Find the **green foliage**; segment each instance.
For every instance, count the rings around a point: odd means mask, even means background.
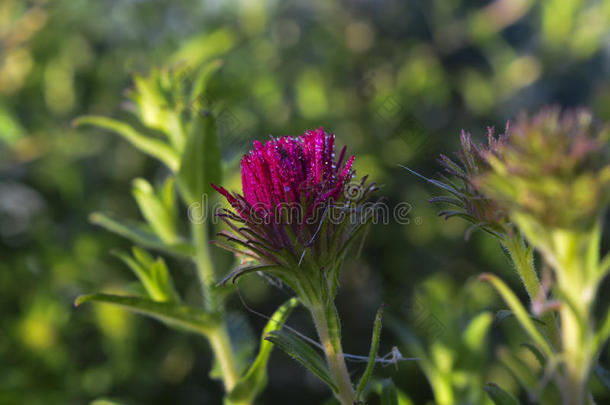
[[[216,125],[215,118],[211,115],[207,113],[205,114],[195,114],[181,161],[181,165],[178,174],[178,183],[185,199],[189,203],[200,202],[204,197],[211,198],[211,183],[220,183],[221,179],[221,158],[216,130]]]
[[[250,400],[258,395],[264,389],[267,384],[267,364],[273,348],[273,343],[266,338],[270,333],[282,330],[284,323],[292,311],[298,304],[297,298],[292,298],[280,306],[270,318],[262,333],[260,344],[259,351],[255,359],[233,389],[227,396],[227,400],[238,403],[246,399]]]
[[[168,269],[163,259],[159,257],[156,260],[144,250],[134,247],[132,250],[133,257],[123,252],[117,251],[113,252],[131,269],[138,278],[144,287],[150,298],[155,301],[168,302],[180,302],[179,296],[175,289]]]
[[[134,245],[162,254],[184,303],[202,302],[190,259],[196,251],[188,239],[183,205],[175,208],[178,239],[170,248],[146,219],[136,222],[139,206],[129,197],[133,178],[146,178],[158,194],[164,178],[176,177],[192,114],[204,109],[214,114],[225,168],[223,182],[233,190],[238,189],[237,160],[252,141],[323,125],[358,155],[358,173],[368,173],[384,186],[381,194],[392,204],[401,201],[411,203],[410,224],[391,222],[373,226],[359,257],[348,254],[339,302],[350,353],[370,346],[369,318],[381,301],[387,302],[384,327],[394,318],[409,328],[430,355],[433,342],[454,361],[447,378],[456,394],[472,390],[484,396],[483,385],[492,380],[516,397],[528,395],[494,353],[499,344],[516,350],[538,378],[542,372],[534,355],[520,344],[527,340],[513,316],[494,326],[484,345],[474,353],[461,340],[468,323],[482,311],[507,308],[488,287],[464,300],[458,291],[446,291],[440,277],[426,285],[429,276],[445,270],[457,286],[484,271],[493,271],[510,286],[528,309],[526,295],[493,240],[475,232],[467,243],[463,242],[464,224],[437,220],[420,179],[397,172],[398,163],[424,174],[436,171],[434,156],[456,150],[460,128],[471,128],[474,142],[482,142],[488,124],[502,130],[508,117],[544,104],[585,105],[604,121],[610,117],[610,94],[607,77],[608,1],[524,1],[384,2],[381,7],[369,2],[345,2],[339,7],[322,2],[256,2],[36,0],[1,0],[0,9],[0,287],[3,314],[0,324],[0,403],[43,405],[91,402],[95,398],[115,398],[124,404],[222,403],[223,387],[207,378],[212,356],[198,335],[173,333],[154,322],[138,320],[109,304],[74,311],[71,304],[78,293],[99,290],[120,293],[133,278],[108,252],[115,249],[126,253]],[[304,376],[307,371],[274,354],[270,359],[274,377],[257,402],[303,405],[322,403],[328,395]],[[435,401],[418,361],[375,368],[374,376],[388,374],[416,405]],[[427,290],[442,291],[443,305],[429,304],[444,326],[444,333],[430,338],[416,320],[400,318],[405,301]],[[156,146],[149,152],[165,157],[168,163],[146,157],[113,130],[94,125],[69,126],[77,116],[102,117],[124,124]],[[602,347],[610,332],[607,292],[601,290],[590,320],[597,332],[589,347]],[[260,311],[270,314],[278,297],[262,282],[241,289],[245,299]],[[232,269],[231,257],[211,248],[218,281]],[[412,347],[385,334],[379,349],[382,354],[397,343],[405,357],[418,357]],[[595,378],[590,387],[598,405],[610,401],[610,391]],[[112,214],[92,218],[123,237],[119,238],[85,222],[94,210]],[[230,294],[235,289],[218,287],[231,314],[242,307]],[[179,69],[180,86],[167,85],[168,71]],[[603,349],[597,361],[607,370],[610,358]],[[305,331],[310,323],[295,317],[294,328]],[[349,363],[356,373],[364,371],[365,364]],[[600,277],[608,273],[610,255],[606,257]],[[134,74],[146,82],[139,91]],[[140,110],[147,110],[147,121],[140,120]],[[138,279],[137,292],[147,294]],[[125,88],[135,88],[126,101]],[[367,387],[377,387],[373,376]],[[210,233],[219,227],[207,223]],[[546,335],[543,324],[533,322]]]
[[[97,293],[99,294],[80,295],[75,302],[75,306],[79,306],[84,303],[91,302],[110,304],[123,308],[129,311],[150,317],[158,320],[169,326],[180,330],[184,330],[205,335],[209,334],[218,324],[219,318],[194,308],[174,303],[154,301],[150,299]]]
[[[492,383],[488,383],[485,387],[485,390],[489,396],[493,401],[495,405],[519,405],[519,402],[509,393],[505,391],[496,384]]]
[[[320,354],[307,342],[298,336],[292,333],[281,330],[279,331],[274,331],[266,335],[265,339],[271,342],[298,362],[325,383],[335,392],[338,390],[326,364]]]
[[[377,355],[381,334],[383,307],[381,307],[376,314],[373,330],[370,349],[366,368],[358,383],[357,388],[356,399],[360,400],[365,389],[373,373],[375,365],[377,361]]]

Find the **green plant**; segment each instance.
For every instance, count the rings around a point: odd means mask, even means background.
[[[553,403],[553,399],[538,398],[549,381],[555,381],[564,404],[577,405],[590,401],[587,385],[602,348],[610,335],[610,312],[597,324],[593,318],[593,309],[600,284],[608,272],[610,259],[599,256],[603,216],[606,211],[610,194],[610,166],[608,160],[608,131],[594,125],[590,114],[584,111],[560,112],[558,108],[549,108],[530,118],[524,114],[497,139],[490,129],[488,146],[475,146],[467,133],[462,133],[462,151],[458,154],[459,164],[442,155],[440,160],[451,178],[443,177],[442,181],[427,180],[451,194],[432,201],[453,204],[456,209],[440,212],[447,218],[454,216],[463,217],[473,224],[471,229],[482,229],[496,237],[507,252],[529,296],[531,311],[526,309],[512,290],[494,274],[482,274],[481,279],[489,282],[496,289],[532,340],[528,347],[535,353],[542,366],[541,374],[516,372],[531,395],[545,403]],[[538,250],[546,264],[552,269],[552,275],[543,284],[534,267],[534,249]],[[499,404],[504,402],[497,386],[490,386],[489,393]],[[514,372],[519,366],[504,355],[505,361]]]
[[[243,195],[231,193],[222,187],[213,187],[226,198],[232,209],[218,214],[231,229],[218,234],[230,243],[216,242],[222,247],[236,253],[245,264],[230,274],[226,279],[234,281],[245,274],[253,272],[263,272],[289,286],[310,313],[325,355],[326,365],[318,356],[316,350],[298,336],[279,332],[270,333],[267,338],[301,363],[327,384],[342,405],[351,405],[359,401],[371,375],[373,365],[377,360],[376,349],[381,327],[380,313],[377,319],[369,362],[369,366],[355,390],[348,371],[343,354],[340,318],[334,302],[339,282],[339,274],[349,247],[363,234],[375,217],[374,205],[365,204],[377,188],[374,183],[366,185],[366,175],[361,181],[352,184],[354,156],[345,159],[345,146],[339,156],[335,157],[335,137],[320,128],[294,138],[285,136],[262,143],[255,141],[253,150],[242,158],[241,167]]]
[[[203,201],[209,203],[211,182],[221,182],[222,167],[214,117],[201,102],[209,76],[220,64],[215,61],[203,65],[189,87],[185,78],[191,73],[184,68],[154,70],[147,76],[134,75],[135,88],[129,93],[132,110],[145,130],[140,131],[128,123],[100,116],[84,116],[74,120],[76,126],[91,125],[117,133],[141,151],[164,163],[169,172],[164,182],[156,187],[142,178],[133,181],[133,196],[145,221],[144,223],[134,223],[99,213],[91,214],[91,221],[134,242],[133,252],[115,252],[116,256],[128,266],[139,280],[138,288],[132,288],[129,295],[91,294],[77,297],[76,305],[88,302],[112,304],[140,314],[154,318],[175,329],[197,333],[205,337],[211,346],[226,393],[225,404],[251,404],[267,383],[266,366],[273,345],[263,338],[268,334],[281,329],[284,321],[299,301],[291,299],[281,306],[270,319],[263,333],[258,354],[250,364],[239,357],[234,337],[230,336],[224,302],[231,291],[218,286],[219,272],[212,260],[209,252],[210,208],[198,206],[203,214],[198,218],[189,218],[190,235],[181,233],[180,205],[177,201],[177,193],[183,206],[191,208]],[[199,306],[186,305],[173,284],[170,270],[162,257],[155,258],[144,249],[155,250],[195,264],[201,289],[202,302]]]

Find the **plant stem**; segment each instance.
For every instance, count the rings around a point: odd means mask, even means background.
[[[340,321],[334,304],[331,300],[330,302],[312,307],[310,310],[319,338],[324,350],[329,370],[333,378],[338,390],[336,394],[342,405],[352,405],[356,402],[356,398],[352,383],[348,372],[344,357],[341,341]]]
[[[219,312],[218,304],[213,292],[215,281],[215,277],[213,265],[210,256],[209,248],[206,225],[205,223],[198,223],[192,222],[191,229],[195,250],[195,261],[197,269],[197,273],[201,286],[205,309],[211,312]]]
[[[533,263],[533,256],[528,252],[525,244],[522,238],[518,233],[514,234],[504,239],[503,245],[507,250],[514,264],[516,270],[527,292],[530,299],[530,304],[537,299],[540,292],[541,285]],[[554,314],[550,312],[546,312],[541,316],[544,323],[544,331],[552,347],[557,351],[560,346],[560,336],[556,320]]]
[[[560,388],[564,405],[584,405],[587,397],[587,384],[595,357],[594,349],[592,345],[594,334],[591,321],[591,309],[597,288],[592,286],[586,271],[589,264],[587,254],[591,243],[595,243],[595,249],[599,248],[599,241],[587,234],[580,234],[576,232],[559,231],[554,234],[554,249],[557,261],[557,281],[559,293],[563,302],[560,309],[562,352],[564,367],[563,383]]]
[[[215,280],[214,268],[210,257],[207,232],[206,223],[200,223],[192,222],[191,227],[192,237],[195,247],[195,255],[194,259],[197,269],[197,273],[201,286],[204,302],[204,306],[207,311],[213,313],[223,313],[222,305],[217,298],[214,292]],[[230,340],[226,323],[224,317],[220,317],[220,321],[217,327],[208,334],[208,339],[216,359],[220,365],[224,386],[227,393],[231,391],[235,386],[239,378],[239,374]],[[245,401],[240,404],[247,405],[251,404],[251,401]]]
[[[219,364],[222,373],[224,385],[227,392],[230,392],[235,386],[239,378],[231,345],[230,340],[225,323],[223,321],[218,328],[211,332],[208,336],[209,341],[216,358]]]
[[[564,405],[583,405],[585,402],[586,385],[588,378],[590,366],[587,353],[586,343],[583,339],[583,332],[577,316],[568,305],[563,305],[560,311],[562,326],[562,334],[563,354],[565,358],[565,376],[562,389],[562,397]]]

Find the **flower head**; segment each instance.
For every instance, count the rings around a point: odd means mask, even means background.
[[[285,282],[296,291],[300,288],[299,277],[319,278],[330,281],[327,285],[330,293],[334,294],[337,274],[347,247],[372,219],[373,212],[363,204],[377,188],[374,184],[365,185],[366,177],[357,183],[351,183],[355,173],[353,168],[354,156],[345,159],[345,146],[337,159],[335,155],[335,137],[320,128],[296,137],[286,136],[272,139],[264,143],[254,140],[254,148],[241,159],[242,194],[231,193],[222,187],[212,186],[225,197],[233,209],[217,213],[229,226],[232,231],[219,233],[231,243],[214,242],[255,263],[236,270],[229,276],[233,279],[249,271],[265,271]]]
[[[453,159],[441,154],[438,161],[445,171],[440,174],[440,180],[425,179],[449,194],[432,198],[430,202],[450,204],[453,208],[442,211],[438,214],[446,219],[453,217],[460,217],[469,221],[472,225],[466,232],[466,240],[475,229],[481,229],[501,239],[510,232],[505,211],[497,201],[485,195],[476,182],[479,175],[489,169],[486,156],[499,154],[499,150],[506,141],[509,127],[507,123],[506,133],[495,137],[493,128],[488,128],[487,137],[487,145],[477,145],[472,141],[470,133],[462,130],[460,137],[461,149]]]
[[[583,229],[590,227],[606,206],[610,195],[610,167],[605,144],[608,134],[607,129],[595,127],[590,113],[584,110],[567,111],[562,114],[559,108],[548,108],[531,117],[522,114],[511,127],[510,136],[499,148],[497,153],[485,152],[484,157],[489,165],[489,170],[480,174],[474,183],[485,193],[501,203],[509,212],[513,220],[518,216],[527,216],[529,221],[546,228]]]

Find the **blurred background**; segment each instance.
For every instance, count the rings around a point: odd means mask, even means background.
[[[195,68],[214,57],[224,61],[206,94],[218,117],[223,158],[232,172],[225,187],[238,189],[236,160],[249,149],[250,141],[323,126],[356,154],[356,169],[380,184],[391,208],[404,201],[411,205],[408,224],[391,222],[374,226],[361,254],[348,260],[337,302],[342,317],[346,352],[366,355],[375,311],[383,303],[387,304],[381,352],[398,347],[403,356],[417,356],[423,360],[377,368],[378,375],[392,378],[413,404],[487,404],[482,385],[492,380],[528,401],[506,364],[511,361],[505,347],[518,347],[523,337],[513,320],[489,325],[487,314],[503,307],[495,293],[475,280],[479,272],[496,271],[520,293],[520,284],[496,242],[480,232],[464,241],[465,222],[440,220],[427,200],[438,192],[398,166],[407,166],[427,176],[435,176],[437,154],[457,151],[459,131],[464,127],[482,142],[488,125],[503,129],[507,120],[519,112],[550,104],[590,107],[599,118],[610,121],[610,0],[448,0],[255,1],[251,0],[1,0],[0,9],[0,404],[86,404],[99,397],[117,398],[126,404],[219,404],[223,387],[208,377],[211,361],[205,340],[171,331],[157,323],[104,306],[72,307],[76,295],[99,290],[116,290],[133,281],[130,271],[108,252],[131,244],[88,223],[88,214],[98,210],[135,218],[140,215],[130,193],[132,178],[139,176],[154,180],[164,176],[163,168],[114,135],[96,129],[72,129],[71,120],[85,112],[132,120],[123,107],[132,72],[145,74],[154,67],[183,65]],[[284,354],[276,350],[270,363],[270,382],[260,404],[319,404],[330,396],[323,385]],[[288,295],[253,276],[239,287],[246,303],[255,310],[269,315]],[[175,261],[169,263],[180,290],[197,290],[191,265]],[[228,305],[247,317],[253,335],[258,337],[265,320],[247,311],[236,297]],[[304,312],[296,311],[289,324],[312,336],[312,327]],[[592,384],[599,404],[610,402],[609,392],[595,379]],[[217,258],[229,271],[232,260],[218,251]],[[597,305],[607,309],[610,298],[606,293]],[[355,362],[350,369],[360,372],[364,366]],[[607,349],[601,363],[609,364]]]

